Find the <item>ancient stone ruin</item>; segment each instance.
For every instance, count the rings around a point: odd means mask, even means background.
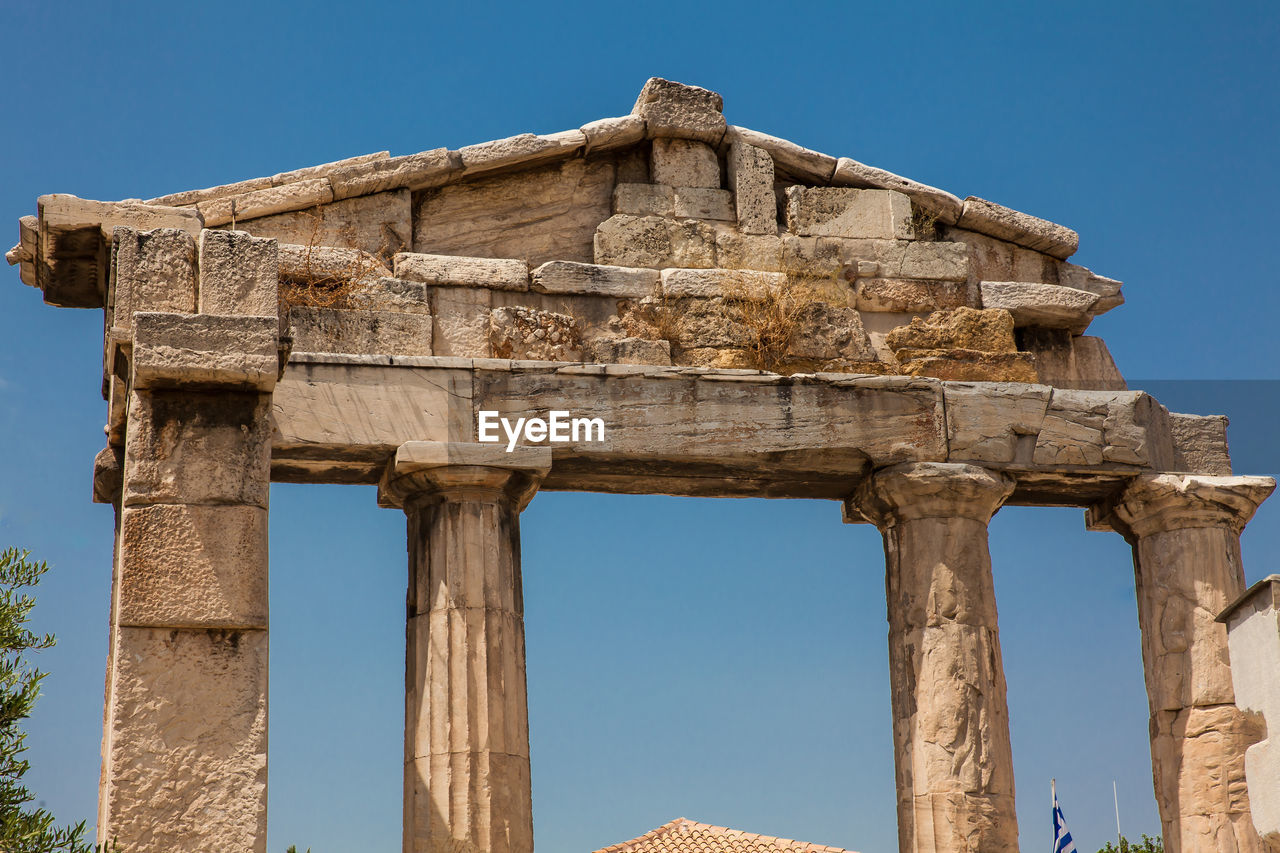
[[[1274,756],[1249,760],[1261,717],[1237,708],[1223,609],[1245,591],[1238,536],[1275,481],[1232,474],[1223,418],[1176,414],[1125,383],[1101,340],[1085,334],[1092,318],[1123,303],[1120,283],[1068,262],[1079,241],[1073,230],[974,197],[966,198],[725,122],[719,94],[653,78],[629,114],[566,131],[396,157],[383,153],[146,201],[103,202],[43,195],[8,258],[51,305],[104,309],[103,392],[108,404],[107,446],[95,461],[94,498],[115,507],[117,527],[98,833],[136,851],[264,851],[266,826],[267,542],[269,482],[378,483],[381,503],[405,511],[409,541],[404,851],[528,853],[533,849],[519,545],[519,513],[539,489],[840,500],[847,522],[876,524],[885,539],[900,850],[1006,851],[1018,848],[1008,717],[986,525],[1003,504],[1084,506],[1091,529],[1117,531],[1133,545],[1156,794],[1169,852],[1280,850]],[[602,420],[606,433],[553,444],[526,433],[511,451],[477,432],[479,413],[546,419],[558,411]],[[667,827],[660,849],[698,833]]]

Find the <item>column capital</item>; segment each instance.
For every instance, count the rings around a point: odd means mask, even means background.
[[[1140,538],[1156,532],[1190,528],[1225,527],[1239,534],[1261,504],[1275,489],[1275,481],[1272,477],[1254,476],[1215,476],[1159,473],[1142,475],[1131,481],[1115,496],[1086,510],[1086,526],[1091,530],[1113,530],[1129,538]]]
[[[507,451],[499,445],[455,442],[407,442],[399,447],[387,466],[379,484],[378,499],[380,506],[401,508],[424,496],[443,501],[471,500],[489,502],[509,499],[519,511],[523,509],[532,498],[551,466],[552,456],[550,447],[519,446]]]
[[[863,481],[857,492],[845,501],[845,517],[849,522],[868,521],[883,530],[900,522],[929,518],[968,518],[986,524],[1014,490],[1014,480],[1005,474],[965,463],[920,462],[900,464],[878,471]]]

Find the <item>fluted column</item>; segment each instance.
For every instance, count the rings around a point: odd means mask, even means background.
[[[884,537],[890,662],[898,800],[899,849],[904,853],[939,853],[1016,851],[1018,838],[1007,703],[987,534],[989,520],[1011,493],[1014,483],[1004,475],[971,465],[947,463],[909,463],[875,473],[849,503],[849,511],[877,525]]]
[[[550,466],[550,448],[521,447],[509,453],[491,445],[415,442],[400,446],[383,479],[380,495],[383,504],[403,507],[408,519],[409,578],[406,641],[406,703],[404,853],[437,853],[442,850],[487,853],[533,853],[532,815],[519,533],[519,516]]]
[[[1226,627],[1214,618],[1245,589],[1239,539],[1243,527],[1276,485],[1271,478],[1158,474],[1136,478],[1114,501],[1090,510],[1090,528],[1120,531],[1133,546],[1138,610],[1149,705],[1154,784],[1163,827],[1165,850],[1171,853],[1251,853],[1263,850],[1252,825],[1244,773],[1244,751],[1262,735],[1234,704]]]

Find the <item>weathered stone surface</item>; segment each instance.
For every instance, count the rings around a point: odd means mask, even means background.
[[[290,309],[289,316],[294,352],[364,353],[411,356],[432,354],[433,319],[429,313],[402,313],[393,311],[333,309],[301,306]]]
[[[892,350],[910,349],[929,350],[963,349],[992,353],[1016,353],[1012,318],[1008,312],[996,309],[982,310],[963,307],[948,311],[937,312],[926,319],[914,318],[909,325],[896,328],[887,334],[886,341]]]
[[[745,269],[776,272],[782,270],[782,240],[775,235],[740,234],[732,230],[727,229],[716,232],[715,266],[724,268]]]
[[[705,89],[659,78],[650,78],[643,88],[631,113],[645,119],[648,137],[671,137],[696,140],[717,145],[725,134],[726,124],[722,112],[723,100],[719,94]]]
[[[1143,466],[1150,463],[1152,449],[1147,427],[1152,420],[1154,403],[1142,392],[1071,390],[1055,388],[1046,416],[1036,440],[1033,461],[1039,465],[1098,465],[1108,462]]]
[[[1026,353],[997,353],[960,349],[948,350],[904,350],[896,352],[904,375],[927,377],[953,381],[1011,382],[1036,383],[1040,381],[1031,355]]]
[[[745,234],[775,235],[777,231],[777,202],[774,190],[774,166],[772,158],[767,151],[739,140],[730,145],[727,158],[728,187],[733,193],[736,206],[736,214],[740,230]]]
[[[720,188],[721,182],[719,160],[715,150],[705,143],[689,139],[671,138],[660,138],[653,141],[651,159],[651,175],[653,183],[677,187],[693,187]]]
[[[135,388],[192,386],[241,387],[268,391],[274,386],[279,370],[277,317],[256,317],[141,312],[134,315],[133,382]]]
[[[399,278],[435,285],[451,285],[520,291],[528,289],[529,277],[529,266],[524,260],[462,257],[413,253],[398,253],[393,260],[394,275]]]
[[[182,206],[193,207],[199,202],[224,197],[234,196],[273,186],[273,179],[269,177],[261,177],[203,189],[178,192],[147,200],[145,203],[149,205],[178,207]]]
[[[575,263],[571,262],[555,261],[541,265],[532,271],[532,290],[550,294],[584,294],[623,298],[643,298],[654,294],[659,283],[661,273],[652,269]]]
[[[290,171],[276,174],[270,178],[271,184],[276,186],[323,177],[354,167],[376,162],[384,162],[391,159],[388,151],[380,151]]]
[[[999,282],[983,281],[980,286],[983,308],[1008,310],[1013,317],[1015,326],[1036,326],[1067,329],[1076,335],[1083,332],[1093,318],[1093,309],[1099,298],[1096,294],[1063,286],[1022,282]]]
[[[805,148],[787,140],[741,127],[732,126],[725,137],[732,143],[744,143],[764,150],[770,154],[776,169],[797,180],[808,183],[827,184],[831,182],[837,163],[836,158]]]
[[[929,312],[966,306],[968,293],[966,285],[960,282],[948,281],[927,281],[875,278],[858,278],[857,283],[856,306],[859,310],[877,312]]]
[[[126,507],[122,510],[117,624],[122,626],[182,628],[266,628],[268,615],[267,574],[267,510],[254,506],[197,506],[174,504]]]
[[[716,233],[708,224],[688,220],[679,221],[661,217],[638,217],[616,214],[601,223],[595,234],[595,260],[597,264],[658,268],[674,267],[697,268],[709,268],[715,266],[716,246]]]
[[[704,298],[725,297],[754,300],[764,299],[771,294],[777,294],[786,284],[786,276],[780,273],[772,273],[744,270],[718,269],[664,269],[661,274],[663,296],[670,298],[682,298],[693,297]]]
[[[278,284],[280,267],[276,241],[268,238],[255,238],[245,232],[209,230],[202,230],[198,243],[199,272],[198,311],[203,314],[278,316]]]
[[[1227,441],[1228,419],[1224,416],[1204,416],[1170,413],[1168,419],[1174,452],[1173,469],[1177,471],[1223,476],[1231,476],[1232,470]]]
[[[1019,349],[1035,356],[1037,371],[1045,384],[1068,389],[1101,390],[1126,390],[1127,386],[1102,339],[1088,336],[1075,336],[1067,329],[1024,327],[1016,331]]]
[[[621,183],[615,186],[612,213],[639,216],[675,216],[675,189],[669,185],[653,184]]]
[[[457,177],[463,171],[459,154],[444,148],[437,148],[430,151],[338,167],[328,174],[335,200],[339,200],[403,189],[414,191],[439,186]]]
[[[104,239],[110,240],[116,227],[125,227],[141,231],[174,228],[196,234],[205,225],[196,211],[180,207],[149,204],[133,201],[105,202],[79,198],[69,194],[49,194],[38,197],[39,241],[46,255],[57,250],[56,243],[64,237],[74,237],[76,232],[89,227],[97,228]]]
[[[391,276],[391,270],[379,256],[359,249],[339,248],[317,245],[278,244],[278,279],[300,283],[310,284],[319,282],[330,283],[360,280],[376,276]]]
[[[434,289],[421,283],[402,280],[391,277],[380,277],[375,279],[364,279],[357,288],[348,293],[347,301],[351,308],[375,311],[383,311],[426,315],[431,313],[429,300]]]
[[[950,462],[1030,463],[1036,435],[1040,432],[1048,407],[1052,391],[1048,386],[1019,384],[950,382],[944,385]]]
[[[113,239],[113,268],[111,292],[108,296],[108,306],[111,312],[113,335],[126,339],[133,333],[135,313],[149,311],[166,311],[180,313],[195,313],[197,299],[196,243],[190,232],[167,228],[145,231],[122,227],[117,229]]]
[[[822,361],[873,362],[878,359],[864,328],[858,311],[851,308],[835,306],[819,302],[811,302],[798,309],[794,321],[795,329],[786,351],[792,358]]]
[[[154,504],[237,504],[267,508],[271,448],[271,397],[254,392],[223,392],[216,395],[200,392],[175,391],[135,392],[131,398],[127,432],[123,501],[124,507]]]
[[[1064,260],[1075,252],[1079,244],[1079,237],[1077,233],[1065,227],[970,195],[965,201],[962,213],[957,223],[959,227],[975,231],[1039,251]]]
[[[411,197],[408,189],[400,189],[341,200],[315,207],[247,220],[237,219],[235,227],[261,237],[275,238],[282,244],[352,248],[385,257],[409,248],[412,231],[411,222]]]
[[[122,627],[113,632],[112,695],[108,703],[104,758],[105,785],[100,816],[100,833],[139,853],[167,853],[178,850],[230,850],[266,853],[268,633],[261,630],[210,630]]]
[[[954,225],[961,215],[963,204],[959,198],[949,193],[878,168],[868,166],[846,157],[840,157],[837,162],[832,181],[836,185],[892,190],[908,196],[916,205],[937,216],[939,221]]]
[[[600,337],[584,342],[584,356],[586,360],[606,363],[625,364],[668,365],[672,364],[670,341],[647,339],[636,337]]]
[[[586,144],[586,136],[582,131],[575,129],[547,135],[522,134],[504,139],[463,147],[457,152],[462,162],[464,174],[474,174],[536,163],[545,160],[568,156]]]
[[[239,222],[286,212],[296,211],[330,203],[335,199],[329,178],[318,178],[299,182],[256,190],[236,196],[217,198],[199,202],[196,206],[204,220],[205,226],[210,228],[230,223],[234,229]]]
[[[527,360],[566,361],[582,361],[580,334],[572,317],[565,314],[523,307],[496,307],[490,314],[490,346],[494,357]]]
[[[895,249],[901,248],[901,260],[895,271],[897,278],[932,279],[961,282],[969,280],[970,274],[970,250],[964,243],[942,242],[909,242],[902,246],[882,249],[886,270],[894,270],[889,260],[896,254]]]
[[[489,315],[492,304],[491,291],[485,288],[467,287],[447,287],[436,289],[433,298],[433,326],[432,345],[435,355],[471,358],[488,358],[492,355],[489,340]]]
[[[644,139],[646,134],[646,125],[644,119],[634,114],[620,117],[600,119],[584,125],[580,128],[586,139],[585,154],[595,151],[627,146]]]
[[[1253,585],[1217,618],[1227,626],[1233,686],[1238,708],[1247,715],[1261,716],[1267,736],[1248,746],[1244,756],[1244,769],[1253,826],[1264,842],[1273,848],[1280,847],[1280,791],[1273,781],[1280,777],[1280,740],[1275,733],[1280,730],[1280,680],[1274,676],[1280,669],[1280,576],[1274,574]],[[1245,736],[1251,742],[1256,736],[1251,733]]]
[[[674,216],[681,218],[689,218],[709,220],[732,221],[735,217],[732,194],[725,190],[697,187],[676,187],[674,194]]]
[[[595,158],[575,158],[517,173],[472,179],[423,192],[416,197],[413,238],[414,252],[502,258],[523,258],[533,265],[553,260],[592,262],[592,239],[598,224],[610,216],[616,168],[611,154]]]
[[[794,186],[786,189],[788,230],[799,236],[823,236],[857,238],[910,239],[914,237],[910,199],[899,193],[877,190],[864,190],[848,188]]]
[[[1063,285],[1095,293],[1100,297],[1094,309],[1095,314],[1104,313],[1124,303],[1124,298],[1121,292],[1122,282],[1095,274],[1087,268],[1064,262],[1059,267],[1059,282]]]
[[[887,570],[890,666],[898,792],[899,846],[905,850],[1015,850],[1017,835],[1007,702],[987,535],[987,522],[1014,490],[1013,479],[973,465],[918,463],[895,466],[868,478],[855,498],[846,503],[846,518],[875,522],[884,535]]]

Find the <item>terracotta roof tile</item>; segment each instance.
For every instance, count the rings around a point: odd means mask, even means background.
[[[744,832],[723,827],[699,823],[683,818],[678,818],[637,838],[601,849],[594,853],[853,853],[839,848]]]

